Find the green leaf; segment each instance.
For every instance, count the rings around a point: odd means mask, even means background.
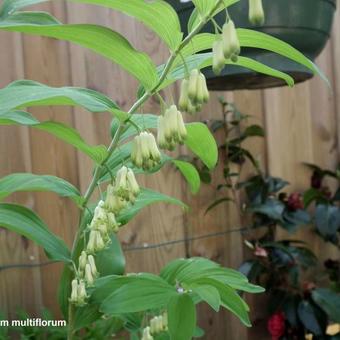
[[[21,8],[40,3],[48,1],[46,0],[4,0],[0,11],[0,18],[5,17],[11,14]]]
[[[104,250],[98,253],[96,257],[96,264],[98,271],[102,276],[115,275],[122,275],[125,270],[125,258],[119,241],[114,234],[111,238],[111,242],[109,246]]]
[[[116,314],[132,313],[159,308],[164,308],[172,297],[177,294],[176,289],[157,276],[149,274],[149,278],[136,276],[128,283],[120,287],[104,300],[100,309],[103,313],[111,315]]]
[[[134,17],[143,23],[157,34],[167,44],[170,49],[175,50],[181,42],[182,36],[179,20],[175,11],[167,2],[159,0],[148,2],[141,0],[128,0],[130,1],[122,0],[74,0],[72,1],[98,5],[118,10],[126,14]]]
[[[317,66],[300,52],[287,43],[281,40],[267,34],[258,31],[246,29],[238,28],[237,31],[241,46],[243,47],[258,48],[268,50],[288,58],[306,67],[311,70],[314,74],[318,74],[322,78],[329,84],[329,82],[322,72],[318,68]]]
[[[87,304],[86,306],[82,307],[76,309],[74,317],[74,331],[80,330],[81,329],[95,322],[100,319],[102,315],[99,311],[98,309],[98,305],[94,304]]]
[[[90,49],[116,63],[140,81],[146,89],[151,89],[156,85],[158,78],[155,65],[147,54],[135,50],[124,37],[108,28],[102,26],[85,24],[61,25],[51,16],[45,13],[35,12],[19,12],[11,16],[0,22],[0,30],[14,31],[28,34],[39,35],[69,41],[84,47]]]
[[[68,262],[70,261],[70,254],[68,248],[62,240],[49,231],[47,227],[41,219],[33,212],[29,209],[19,205],[0,203],[0,226],[17,233],[35,242],[39,245],[44,248],[49,258],[53,260]]]
[[[215,287],[207,285],[195,285],[195,284],[190,286],[193,292],[197,294],[201,299],[207,303],[217,312],[218,312],[220,308],[221,300],[218,290]]]
[[[209,169],[213,169],[216,165],[218,160],[218,148],[215,139],[206,125],[202,123],[191,123],[186,125],[188,135],[186,141],[185,139],[185,144],[195,155],[199,157],[202,161]]]
[[[6,176],[0,179],[0,200],[15,192],[26,191],[50,191],[55,193],[63,197],[68,197],[75,201],[79,205],[82,201],[82,199],[78,189],[68,182],[60,178],[54,176],[42,175],[38,175],[27,173],[17,173]]]
[[[238,28],[237,31],[241,47],[252,48],[257,48],[267,50],[288,58],[310,69],[313,73],[317,74],[329,84],[329,82],[325,76],[316,65],[295,48],[288,44],[276,38],[264,33],[258,31],[246,29]],[[208,33],[203,33],[195,36],[190,44],[183,49],[182,54],[185,58],[204,50],[210,50],[216,38],[214,34]],[[180,59],[178,58],[175,64],[181,63]],[[287,81],[290,77],[286,75]],[[245,59],[252,60],[247,58]]]
[[[183,175],[189,184],[192,193],[195,194],[199,191],[200,187],[200,177],[198,172],[194,166],[190,163],[184,161],[176,160],[171,161],[173,162]]]
[[[188,340],[192,339],[194,333],[196,328],[196,311],[195,306],[193,301],[189,295],[184,293],[185,294],[178,294],[172,297],[168,305],[168,324],[170,336],[171,340]]]
[[[206,15],[210,13],[213,10],[217,3],[217,1],[196,0],[195,0],[191,1],[193,2],[195,6],[198,10],[201,15]],[[224,0],[222,5],[221,3],[221,5],[217,7],[216,12],[215,10],[214,15],[218,14],[219,12],[235,3],[239,1],[240,0]]]
[[[86,88],[68,87],[52,87],[36,82],[28,80],[20,80],[12,83],[0,90],[1,111],[8,111],[25,107],[38,106],[59,105],[80,106],[91,112],[112,112],[113,109],[118,109],[117,104],[103,94]]]
[[[234,289],[227,285],[222,283],[217,280],[209,278],[203,278],[201,279],[195,280],[194,284],[204,285],[208,285],[216,288],[220,294],[221,300],[221,305],[237,316],[242,322],[246,327],[251,327],[251,325],[248,314],[249,308],[246,304],[236,292]]]
[[[183,79],[186,73],[186,69],[190,71],[197,68],[202,69],[212,66],[212,53],[202,53],[200,54],[196,54],[185,58],[186,62],[186,67],[180,59],[175,63],[176,67],[173,68],[171,72],[166,81],[163,82],[160,88],[164,88],[168,86],[177,80]],[[233,65],[247,68],[256,72],[261,73],[284,80],[289,86],[294,86],[294,79],[287,74],[272,68],[268,66],[250,58],[240,56],[236,62],[230,60],[226,60],[225,65]],[[164,64],[158,68],[158,72],[161,72],[164,67]]]
[[[247,127],[243,133],[246,137],[264,137],[265,135],[264,129],[259,125],[251,125]]]
[[[330,319],[331,320],[338,323],[340,322],[340,294],[324,288],[317,288],[312,291],[312,297],[314,301],[321,309],[325,311]]]
[[[194,284],[199,279],[209,278],[216,280],[233,288],[239,290],[254,293],[260,293],[264,291],[263,288],[249,283],[246,277],[239,272],[228,268],[224,268],[214,262],[204,258],[196,258],[185,259],[178,259],[167,264],[161,271],[161,277],[171,284],[174,284],[179,281],[190,289],[192,284]]]
[[[49,133],[71,145],[75,147],[86,154],[97,163],[101,163],[105,159],[107,155],[107,151],[105,146],[90,146],[83,140],[78,131],[68,126],[61,123],[52,121],[40,122],[33,117],[29,114],[21,111],[3,112],[0,111],[0,124],[5,125],[23,125],[32,127]]]
[[[136,215],[144,208],[152,204],[162,202],[177,205],[187,210],[187,206],[184,203],[177,199],[148,189],[143,188],[141,192],[138,196],[134,205],[126,209],[118,216],[117,220],[124,225],[126,224]]]

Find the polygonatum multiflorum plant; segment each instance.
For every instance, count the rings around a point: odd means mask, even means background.
[[[212,66],[217,74],[228,64],[244,67],[282,79],[292,86],[294,82],[290,76],[242,55],[242,48],[256,48],[265,49],[291,59],[319,74],[317,67],[293,47],[275,38],[253,30],[237,28],[228,13],[229,6],[237,6],[237,0],[193,0],[195,8],[189,21],[188,34],[183,36],[176,11],[164,0],[74,0],[77,2],[107,7],[133,17],[147,26],[162,40],[169,50],[168,60],[158,67],[147,54],[137,50],[120,34],[107,27],[89,24],[64,24],[47,12],[23,11],[23,7],[43,2],[47,0],[4,0],[0,12],[0,29],[69,41],[91,50],[119,65],[140,82],[136,103],[126,112],[106,95],[86,88],[66,87],[58,88],[28,80],[15,81],[0,91],[0,124],[5,125],[22,125],[45,131],[70,144],[91,158],[94,163],[94,172],[87,190],[83,193],[63,179],[48,175],[44,176],[26,173],[10,174],[0,180],[0,197],[4,198],[17,191],[50,191],[73,200],[79,208],[80,220],[72,249],[68,249],[64,241],[53,234],[36,214],[26,207],[7,203],[0,203],[0,225],[32,240],[44,248],[49,258],[66,263],[61,280],[59,299],[62,312],[68,321],[68,339],[86,338],[86,329],[92,322],[110,320],[116,332],[125,327],[135,338],[147,339],[191,339],[196,333],[196,305],[204,300],[217,312],[221,306],[236,314],[246,326],[250,326],[248,315],[249,308],[239,295],[242,291],[257,293],[264,289],[249,283],[247,278],[240,273],[203,258],[180,259],[170,263],[157,275],[141,273],[125,275],[112,264],[120,254],[115,235],[145,206],[158,201],[186,205],[175,199],[139,186],[136,174],[158,172],[166,163],[173,162],[188,181],[193,192],[198,192],[199,176],[191,164],[173,158],[164,152],[184,143],[210,170],[217,163],[217,146],[207,127],[200,123],[185,124],[182,112],[195,114],[210,98],[202,69]],[[93,146],[84,141],[75,129],[54,121],[39,121],[22,108],[45,105],[61,105],[80,106],[91,112],[107,112],[112,115],[112,140],[109,146]],[[176,81],[181,81],[181,94],[179,102],[166,102],[161,96],[160,91]],[[265,20],[261,0],[249,0],[249,15],[252,22],[258,24]],[[142,114],[143,105],[152,97],[158,98],[161,109],[155,114]],[[226,12],[225,26],[219,27],[213,18],[220,12]],[[215,34],[199,33],[210,20],[216,28]],[[92,198],[100,183],[104,191],[98,203]]]

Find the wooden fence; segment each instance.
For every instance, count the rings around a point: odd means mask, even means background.
[[[229,100],[234,102],[242,112],[256,116],[259,123],[264,125],[267,135],[265,141],[257,139],[250,147],[260,160],[264,169],[274,176],[280,176],[290,181],[292,189],[304,189],[309,183],[309,174],[301,162],[311,162],[323,167],[334,168],[338,162],[340,117],[340,14],[337,13],[332,40],[317,62],[332,82],[332,91],[318,78],[291,89],[284,88],[261,91],[240,91],[222,94]],[[134,102],[136,82],[117,66],[82,48],[52,39],[0,32],[0,87],[16,79],[31,79],[55,86],[73,85],[87,87],[104,92],[126,109]],[[153,244],[216,232],[238,227],[240,223],[233,205],[220,206],[211,214],[204,214],[206,208],[216,196],[213,186],[204,185],[198,196],[189,195],[186,185],[177,172],[167,167],[159,175],[142,178],[143,185],[182,199],[193,207],[188,214],[174,206],[158,205],[146,209],[119,234],[123,245],[129,247],[146,243]],[[91,164],[87,158],[70,147],[43,132],[16,127],[0,127],[0,176],[14,172],[31,172],[39,174],[51,174],[64,178],[84,190],[90,180]],[[43,306],[57,312],[56,292],[61,266],[55,264],[37,267],[29,267],[0,270],[0,309],[12,317],[19,306],[37,316]],[[179,243],[151,249],[126,252],[128,272],[145,271],[157,272],[167,261],[184,256],[204,256],[233,267],[239,266],[243,258],[243,247],[241,233],[232,233],[224,236]],[[88,22],[107,25],[124,34],[137,49],[148,51],[157,64],[163,62],[167,55],[158,38],[147,29],[130,18],[103,8],[56,1],[42,4],[36,8],[51,12],[63,22]],[[71,243],[77,221],[77,211],[70,201],[48,193],[24,194],[13,195],[10,199],[35,209],[53,231]],[[110,121],[109,114],[91,114],[80,109],[50,107],[30,110],[40,120],[55,120],[76,127],[87,141],[94,144],[107,143],[109,139],[108,129]],[[0,266],[16,264],[33,264],[46,261],[42,251],[25,239],[1,228],[0,233]],[[234,317],[227,313],[214,314],[203,307],[200,316],[200,325],[207,330],[207,339],[247,339],[247,332]],[[321,259],[336,254],[336,249],[319,241],[311,232],[305,230],[300,236],[309,241]],[[218,118],[221,113],[217,98],[223,93],[215,93],[212,100],[198,119]],[[157,103],[150,101],[144,111],[157,112]],[[261,308],[252,310],[253,319],[260,315]],[[218,171],[213,181],[218,182]]]

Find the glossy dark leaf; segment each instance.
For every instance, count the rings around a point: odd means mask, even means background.
[[[316,206],[315,217],[315,223],[318,231],[321,235],[327,239],[333,237],[340,228],[340,207],[334,206],[327,204],[320,204]]]
[[[303,323],[304,327],[315,335],[318,336],[323,334],[323,331],[315,313],[314,309],[310,303],[311,302],[309,302],[305,300],[299,303],[298,308],[298,315],[301,322]]]

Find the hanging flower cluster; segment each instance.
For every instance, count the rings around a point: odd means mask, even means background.
[[[117,172],[116,178],[113,184],[109,184],[107,188],[107,193],[105,201],[100,201],[94,211],[94,215],[92,220],[88,227],[89,231],[89,237],[85,248],[79,257],[78,264],[77,277],[72,282],[72,289],[70,301],[76,305],[81,306],[85,304],[87,297],[86,288],[93,286],[95,280],[99,275],[95,261],[95,254],[106,248],[111,241],[110,234],[118,232],[120,224],[116,221],[116,215],[129,204],[134,204],[136,198],[140,191],[140,189],[132,170],[124,166]]]
[[[143,335],[141,340],[152,340],[154,339],[153,335],[156,335],[164,331],[168,331],[168,320],[167,313],[162,314],[164,315],[156,316],[150,320],[149,326],[145,327],[143,331]]]
[[[265,20],[265,16],[263,7],[262,0],[249,0],[249,21],[254,25],[258,25],[256,26],[263,25],[263,24]]]
[[[230,59],[235,62],[236,62],[241,51],[240,47],[240,43],[238,37],[234,22],[230,18],[223,26],[222,30],[222,34],[217,36],[217,38],[213,45],[213,70],[215,74],[220,74],[225,65],[226,60]]]
[[[178,144],[183,144],[187,136],[187,131],[183,119],[181,112],[177,110],[176,104],[172,106],[166,110],[163,116],[159,116],[158,120],[157,141],[160,148],[172,151]]]
[[[159,150],[154,135],[145,131],[144,131],[134,138],[132,146],[131,158],[132,162],[136,167],[141,168],[145,170],[150,170],[159,164],[161,160],[161,155]]]
[[[203,104],[207,103],[209,99],[210,95],[208,90],[205,76],[197,69],[193,69],[190,74],[189,78],[182,81],[181,86],[181,90],[179,102],[179,109],[192,114],[201,110]]]

